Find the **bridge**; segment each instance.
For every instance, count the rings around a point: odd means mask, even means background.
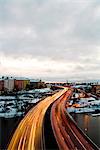
[[[52,96],[50,96],[46,98],[42,101],[40,102],[34,107],[30,110],[20,123],[15,132],[8,147],[8,150],[39,150],[46,149],[45,144],[45,136],[43,131],[44,125],[43,126],[44,122],[45,115],[49,107],[51,106],[50,116],[51,124],[54,136],[58,145],[59,149],[64,150],[98,150],[98,148],[83,132],[79,129],[77,125],[68,113],[65,108],[66,102],[71,96],[73,91],[72,89],[64,88]]]

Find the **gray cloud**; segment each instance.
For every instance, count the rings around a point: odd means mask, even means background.
[[[74,66],[76,62],[76,67],[72,70],[80,73],[79,77],[84,77],[85,70],[89,75],[88,70],[91,72],[91,76],[96,78],[96,75],[94,75],[94,69],[98,71],[96,73],[97,75],[97,79],[100,73],[98,70],[98,66],[100,63],[100,41],[99,43],[100,35],[100,0],[86,0],[82,1],[74,0],[42,0],[44,1],[38,0],[7,0],[3,1],[4,0],[0,1],[0,53],[4,53],[4,55],[18,58],[19,57],[26,57],[28,54],[30,58],[36,58],[41,60],[44,59],[48,59],[53,60],[58,62],[62,62],[74,64]],[[48,76],[53,70],[47,69]],[[72,72],[70,72],[68,76],[71,77]],[[91,66],[92,63],[92,68]],[[66,73],[66,68],[65,71]]]

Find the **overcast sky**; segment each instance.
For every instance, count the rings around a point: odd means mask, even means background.
[[[51,80],[84,79],[100,79],[100,0],[0,0],[0,75],[5,75],[24,76],[36,78],[41,78]]]

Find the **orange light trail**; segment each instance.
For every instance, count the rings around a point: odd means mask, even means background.
[[[56,100],[67,91],[68,88],[64,88],[64,89],[58,92],[52,96],[46,98],[42,101],[38,103],[35,107],[31,109],[23,119],[18,126],[16,130],[8,147],[8,150],[33,150],[42,149],[42,144],[43,142],[41,137],[42,135],[42,129],[43,121],[46,111],[50,105],[52,103]]]

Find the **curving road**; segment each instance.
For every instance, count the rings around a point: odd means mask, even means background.
[[[43,122],[46,111],[50,105],[52,103],[58,99],[62,95],[67,91],[67,88],[64,88],[64,89],[60,91],[52,96],[48,97],[42,101],[38,103],[35,107],[30,110],[20,123],[14,134],[10,143],[8,147],[8,150],[36,150],[43,149],[43,144],[44,142],[42,136],[42,132]]]
[[[53,104],[51,111],[51,121],[54,134],[59,147],[59,149],[64,150],[99,150],[99,149],[78,127],[74,121],[71,117],[67,112],[65,107],[66,103],[66,100],[69,100],[69,98],[72,94],[72,90],[68,90],[60,99]]]
[[[8,147],[8,150],[40,150],[45,149],[45,141],[43,135],[43,129],[44,117],[47,110],[49,106],[53,103],[51,110],[51,123],[54,135],[58,144],[60,150],[98,150],[98,147],[81,131],[71,117],[67,112],[65,107],[67,99],[68,101],[70,97],[71,96],[73,91],[72,89],[64,88],[65,89],[61,90],[57,93],[52,96],[48,97],[42,101],[38,103],[35,107],[30,110],[20,123],[14,134],[10,143]]]

